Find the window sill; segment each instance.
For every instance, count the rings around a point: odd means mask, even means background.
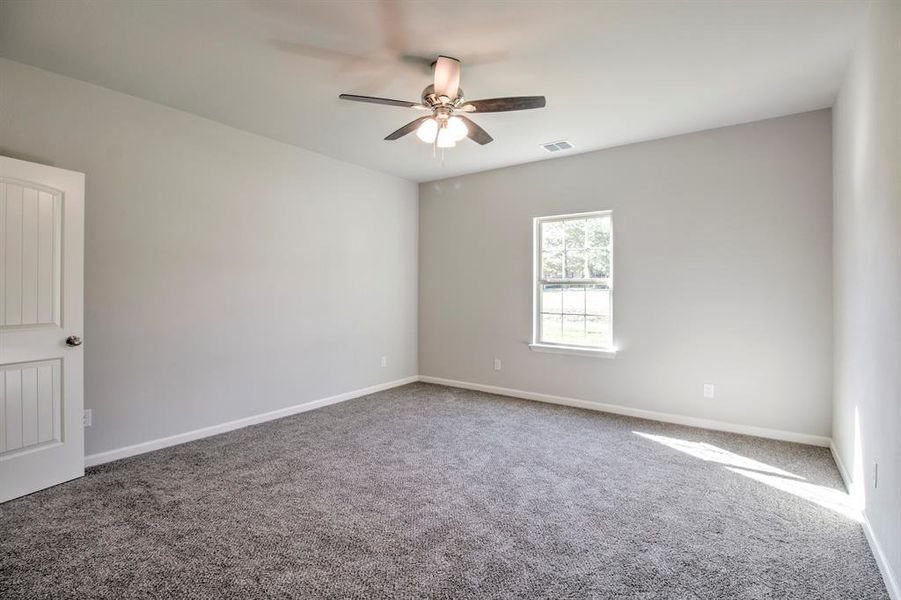
[[[530,343],[529,346],[532,351],[537,352],[574,355],[596,358],[605,358],[612,359],[616,357],[617,350],[613,348],[591,348],[568,346],[548,344]]]

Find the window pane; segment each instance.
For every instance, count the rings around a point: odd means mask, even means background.
[[[589,277],[594,278],[608,278],[610,275],[610,254],[608,246],[603,248],[593,249],[588,251],[588,267]]]
[[[562,286],[556,285],[543,285],[542,290],[540,311],[546,313],[562,313],[563,309],[563,290]]]
[[[541,314],[541,341],[553,343],[563,343],[562,330],[562,317],[559,315]]]
[[[608,347],[612,345],[611,341],[609,321],[609,317],[596,317],[590,316],[586,318],[586,345]]]
[[[544,252],[542,255],[542,279],[559,279],[563,277],[563,256],[562,252]]]
[[[585,219],[578,219],[580,220],[568,221],[564,221],[565,239],[566,249],[583,249],[585,246]]]
[[[587,220],[587,226],[588,246],[596,248],[608,246],[610,241],[610,221],[609,217],[596,217]]]
[[[586,259],[584,251],[566,251],[566,257],[565,274],[566,278],[577,279],[581,279],[585,277],[585,269]]]
[[[565,315],[563,318],[563,340],[565,343],[579,345],[586,345],[585,324],[585,316]]]
[[[543,250],[561,249],[563,245],[563,222],[560,221],[541,223],[542,247]]]
[[[600,286],[589,286],[586,292],[586,313],[592,315],[610,315],[610,291]]]
[[[612,221],[609,213],[592,213],[581,216],[552,221],[539,221],[539,271],[541,279],[538,293],[537,340],[545,343],[586,347],[610,347],[612,343]]]
[[[564,289],[563,296],[563,313],[585,315],[585,288],[582,286],[568,286]]]

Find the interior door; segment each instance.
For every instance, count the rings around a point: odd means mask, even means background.
[[[83,224],[84,174],[0,156],[0,503],[84,475],[83,412],[83,351],[80,343],[83,321]]]

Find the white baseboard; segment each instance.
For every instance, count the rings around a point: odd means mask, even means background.
[[[850,493],[852,489],[852,479],[841,458],[833,441],[830,441],[829,448],[838,470],[848,492]]]
[[[864,510],[862,511],[863,517],[863,529],[886,586],[889,595],[892,600],[901,600],[901,587],[899,587],[898,579],[893,574],[889,563],[877,539]]]
[[[602,403],[567,397],[551,395],[488,385],[420,375],[419,380],[423,382],[479,391],[506,396],[598,411],[700,428],[734,433],[824,447],[828,447],[831,442],[829,437],[738,424],[713,420]]]
[[[861,512],[862,518],[862,525],[865,535],[878,566],[890,597],[893,600],[901,600],[901,588],[898,577],[895,576],[869,521],[864,508]],[[830,450],[848,492],[852,492],[853,480],[834,444],[830,442]]]
[[[170,436],[85,456],[85,466],[89,467],[199,439],[315,409],[418,381],[417,375],[408,377],[360,389],[259,414]]]

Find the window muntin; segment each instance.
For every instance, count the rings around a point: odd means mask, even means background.
[[[610,211],[598,212],[540,218],[536,219],[536,289],[535,342],[542,344],[591,348],[612,348],[612,216]]]

